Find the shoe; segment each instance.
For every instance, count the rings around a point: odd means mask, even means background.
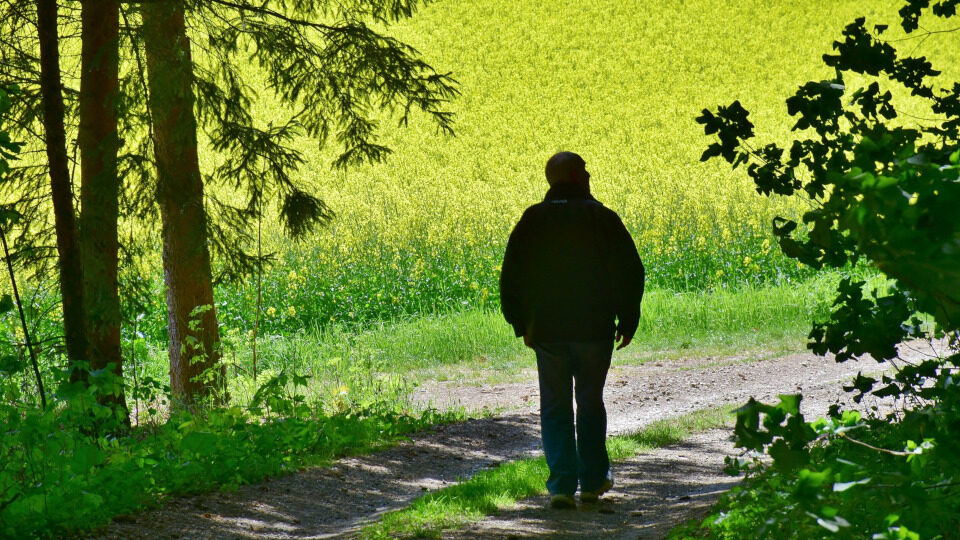
[[[611,489],[613,485],[612,479],[604,479],[604,483],[596,490],[588,491],[581,491],[580,498],[581,502],[588,503],[594,503],[598,501],[599,497]]]
[[[576,507],[576,501],[572,495],[560,494],[551,495],[550,506],[555,509],[571,509]]]

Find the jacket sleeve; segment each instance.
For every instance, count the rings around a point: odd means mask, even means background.
[[[645,270],[634,242],[628,231],[618,216],[614,228],[613,242],[615,298],[617,299],[616,312],[618,321],[617,328],[618,332],[625,336],[632,337],[635,333],[639,324],[642,298],[644,292]]]
[[[517,337],[525,335],[527,323],[525,314],[526,310],[523,304],[525,283],[527,250],[524,239],[525,235],[525,223],[523,217],[510,235],[501,267],[500,282],[500,292],[501,310],[507,322],[512,326]]]

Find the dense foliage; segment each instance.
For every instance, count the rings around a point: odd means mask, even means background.
[[[37,406],[37,391],[29,386],[22,334],[10,333],[0,344],[0,475],[0,538],[46,537],[81,531],[107,523],[112,517],[161,503],[170,495],[236,487],[351,452],[360,452],[392,442],[406,432],[455,418],[456,414],[408,413],[402,399],[408,389],[397,377],[373,376],[374,368],[365,369],[367,377],[352,371],[360,365],[342,369],[342,379],[351,381],[349,387],[341,383],[333,395],[307,393],[308,376],[292,371],[268,372],[249,400],[224,408],[213,408],[170,415],[170,387],[163,380],[133,372],[132,382],[117,378],[109,368],[89,372],[89,385],[70,379],[68,370],[49,365],[44,367],[49,393],[45,409]],[[22,146],[11,139],[4,123],[15,89],[0,87],[0,182]],[[128,381],[135,417],[133,431],[117,429],[126,419],[118,418],[116,410],[96,398],[114,393]],[[9,316],[14,306],[9,294],[0,299],[0,314]]]
[[[863,281],[842,280],[830,318],[812,328],[810,348],[818,354],[834,354],[838,363],[866,355],[892,366],[880,376],[859,375],[845,388],[856,403],[877,400],[868,417],[834,404],[827,418],[808,423],[800,410],[801,395],[783,395],[779,404],[769,406],[752,400],[738,411],[736,442],[757,457],[730,462],[733,469],[747,468],[747,485],[733,492],[703,526],[714,536],[737,538],[760,535],[808,538],[832,535],[883,538],[952,538],[960,528],[960,356],[957,332],[960,327],[960,121],[960,82],[943,85],[928,58],[913,55],[920,44],[936,33],[956,33],[957,28],[935,28],[954,15],[959,1],[910,0],[899,12],[905,40],[886,39],[887,25],[868,26],[863,17],[848,25],[823,62],[837,72],[833,79],[805,83],[787,102],[788,113],[797,119],[793,129],[801,135],[787,147],[754,144],[754,127],[740,102],[703,113],[697,120],[718,139],[703,153],[704,160],[720,156],[735,167],[744,163],[760,194],[779,194],[807,199],[812,205],[799,222],[776,217],[772,227],[785,254],[815,268],[836,267],[863,259],[888,276],[890,285],[870,294]],[[904,342],[915,338],[932,339],[928,355],[904,357]],[[926,114],[903,114],[904,103],[926,104]],[[761,463],[760,452],[773,459],[770,467]],[[905,53],[896,48],[900,40],[909,44]]]
[[[48,411],[23,407],[16,389],[5,377],[0,387],[4,399],[0,406],[0,516],[0,537],[26,538],[76,532],[108,523],[111,518],[161,503],[170,495],[230,489],[350,453],[362,452],[391,443],[400,436],[420,428],[456,418],[453,414],[441,415],[430,412],[414,415],[404,412],[387,388],[379,388],[382,400],[366,407],[351,407],[330,413],[327,404],[304,397],[305,377],[282,373],[267,380],[248,405],[214,409],[195,415],[184,413],[168,419],[163,414],[169,389],[153,379],[144,380],[139,398],[152,405],[143,415],[148,421],[130,434],[119,437],[103,434],[103,420],[112,414],[108,407],[96,404],[95,393],[108,390],[117,383],[110,371],[93,372],[91,390],[63,380]]]

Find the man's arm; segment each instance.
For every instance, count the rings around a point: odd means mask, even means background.
[[[639,324],[642,297],[644,291],[645,271],[634,242],[632,238],[620,219],[616,218],[613,241],[613,255],[614,279],[617,302],[616,310],[618,322],[617,327],[617,341],[621,341],[618,350],[629,344]]]
[[[526,248],[524,240],[525,232],[525,224],[522,218],[510,235],[501,267],[500,284],[500,290],[501,310],[506,320],[513,328],[517,337],[525,336],[526,332],[525,310],[523,304],[523,292],[526,268]]]

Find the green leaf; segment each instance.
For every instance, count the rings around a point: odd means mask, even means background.
[[[26,362],[22,360],[16,355],[6,355],[1,357],[0,358],[0,373],[12,374],[20,372],[26,367]]]
[[[790,445],[783,439],[778,439],[768,448],[768,453],[774,460],[774,464],[777,469],[787,472],[795,470],[800,467],[809,463],[809,452],[803,447],[794,447]]]
[[[798,490],[803,491],[815,491],[832,479],[832,473],[830,468],[820,472],[809,469],[800,469],[798,476]]]
[[[216,450],[218,438],[214,434],[207,432],[196,431],[190,433],[184,437],[181,443],[182,449],[197,454],[209,454]]]
[[[877,189],[882,189],[890,186],[895,185],[899,182],[899,178],[888,176],[878,176],[876,185]]]
[[[864,485],[870,482],[872,478],[869,477],[859,480],[847,482],[835,482],[833,485],[833,492],[843,492],[849,489],[854,486],[859,485]]]
[[[96,508],[101,506],[103,502],[103,497],[94,493],[83,491],[82,496],[85,505],[92,508]]]
[[[797,415],[799,414],[799,406],[802,399],[802,394],[779,394],[780,403],[776,406],[786,414]]]
[[[0,298],[0,314],[6,313],[13,310],[15,306],[11,296],[8,294],[3,294]]]
[[[86,474],[90,469],[99,465],[103,462],[104,458],[103,453],[98,447],[89,444],[85,444],[77,447],[74,451],[71,467],[77,474]]]
[[[817,524],[826,529],[834,533],[839,532],[839,526],[835,522],[822,519],[823,518],[817,518]]]

